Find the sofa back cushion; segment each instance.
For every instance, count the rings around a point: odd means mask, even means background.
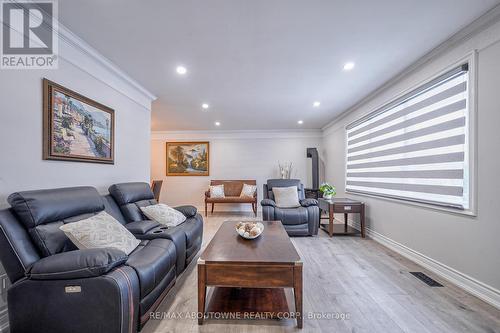
[[[211,180],[210,186],[214,186],[219,185],[224,185],[224,194],[226,197],[229,196],[234,196],[239,197],[241,193],[244,184],[252,185],[256,185],[256,180]]]
[[[110,194],[109,194],[103,196],[103,199],[105,207],[105,211],[123,225],[125,225],[127,222],[120,209],[120,208],[114,199]]]
[[[7,200],[16,214],[18,218],[28,231],[33,241],[38,248],[43,257],[76,249],[74,245],[59,228],[62,224],[78,221],[89,217],[103,210],[104,210],[104,203],[101,197],[95,188],[91,187],[72,187],[67,188],[27,191],[17,192],[10,195]]]
[[[140,207],[143,207],[156,204],[158,202],[154,199],[154,195],[148,183],[138,182],[131,182],[129,183],[125,183],[115,184],[109,187],[109,192],[119,206],[121,211],[127,222],[135,222],[147,219],[141,212]]]
[[[296,186],[297,188],[299,201],[305,198],[304,188],[302,183],[301,183],[299,179],[269,179],[264,189],[265,192],[268,192],[263,195],[272,200],[276,200],[275,199],[273,191],[273,187],[287,187]]]

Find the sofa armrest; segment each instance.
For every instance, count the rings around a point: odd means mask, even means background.
[[[274,201],[270,199],[263,199],[261,202],[261,206],[269,206],[274,207],[276,206],[275,201]]]
[[[132,222],[125,224],[125,228],[135,235],[143,235],[154,228],[158,227],[160,225],[158,222],[150,220],[145,220],[141,221]]]
[[[181,226],[185,223],[175,227],[171,227],[163,231],[163,236],[173,242],[176,248],[176,273],[178,277],[184,270],[186,265],[186,235]]]
[[[137,332],[138,328],[140,288],[138,276],[134,269],[130,266],[122,265],[101,276],[89,278],[77,279],[47,280],[21,279],[12,284],[7,295],[9,310],[10,332],[51,332],[92,333],[103,332],[124,333]]]
[[[315,199],[309,198],[304,199],[300,200],[300,203],[302,207],[316,206],[318,205],[318,201]]]
[[[108,272],[112,269],[124,263],[129,257],[123,252],[114,248],[101,248],[97,249],[88,249],[71,251],[57,254],[46,257],[34,263],[29,269],[27,273],[27,278],[35,280],[53,280],[72,279],[94,277],[100,276]]]
[[[176,207],[173,208],[180,212],[185,216],[188,218],[193,217],[197,214],[197,208],[191,205],[185,205]]]

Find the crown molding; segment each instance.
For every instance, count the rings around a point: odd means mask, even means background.
[[[322,130],[326,136],[333,126],[348,115],[373,99],[384,91],[394,86],[427,64],[444,54],[451,49],[470,39],[491,27],[496,23],[500,22],[500,5],[497,5],[491,9],[468,25],[457,32],[445,41],[420,58],[395,76],[344,111],[335,117],[322,127]],[[485,38],[482,42],[483,46],[476,48],[480,50],[500,40],[500,34],[493,33]]]
[[[318,129],[304,130],[281,130],[277,129],[277,130],[212,130],[186,131],[151,131],[151,140],[184,140],[207,139],[265,139],[288,138],[322,138],[322,131]]]
[[[151,109],[151,104],[157,97],[136,81],[116,65],[79,37],[59,22],[58,25],[57,35],[60,43],[59,48],[59,57],[69,62],[119,92],[143,106],[149,110]]]
[[[55,49],[59,59],[63,59],[132,100],[148,110],[151,110],[151,102],[158,98],[120,68],[85,41],[67,28],[56,18],[53,23],[54,32],[59,44]],[[12,0],[13,3],[18,3],[21,7],[23,3],[17,0]],[[14,30],[21,35],[25,32]],[[46,14],[40,7],[40,11]],[[5,25],[4,21],[0,22]]]

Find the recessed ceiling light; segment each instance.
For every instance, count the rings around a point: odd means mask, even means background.
[[[178,74],[183,75],[187,73],[187,71],[186,67],[182,66],[177,66],[176,71]]]
[[[355,63],[353,62],[348,62],[344,64],[343,68],[345,71],[349,71],[353,69],[355,67]]]
[[[313,107],[319,107],[321,103],[319,101],[315,101],[313,104]]]
[[[209,108],[209,104],[205,103],[203,103],[202,106],[203,109],[208,109]]]
[[[219,126],[222,124],[220,122],[216,121],[215,124],[215,126]]]
[[[300,125],[304,124],[303,123],[303,122],[304,121],[300,120],[296,122]]]

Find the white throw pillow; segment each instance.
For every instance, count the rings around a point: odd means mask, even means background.
[[[213,198],[223,198],[225,197],[224,190],[224,185],[223,184],[219,185],[209,186],[210,193],[210,197]]]
[[[300,206],[298,195],[298,191],[297,186],[293,186],[289,187],[273,187],[272,189],[277,207],[282,208],[294,208]]]
[[[144,215],[150,219],[162,224],[166,225],[170,227],[174,227],[182,223],[186,220],[186,216],[185,216],[180,212],[172,208],[165,204],[161,204],[152,205],[140,208]]]
[[[253,198],[257,187],[256,186],[256,185],[243,184],[243,186],[242,190],[240,194],[240,197],[248,197]]]
[[[140,241],[118,221],[104,211],[93,216],[76,222],[64,224],[60,228],[73,243],[80,249],[105,248],[110,247],[118,249],[124,252],[128,255],[139,245]]]

